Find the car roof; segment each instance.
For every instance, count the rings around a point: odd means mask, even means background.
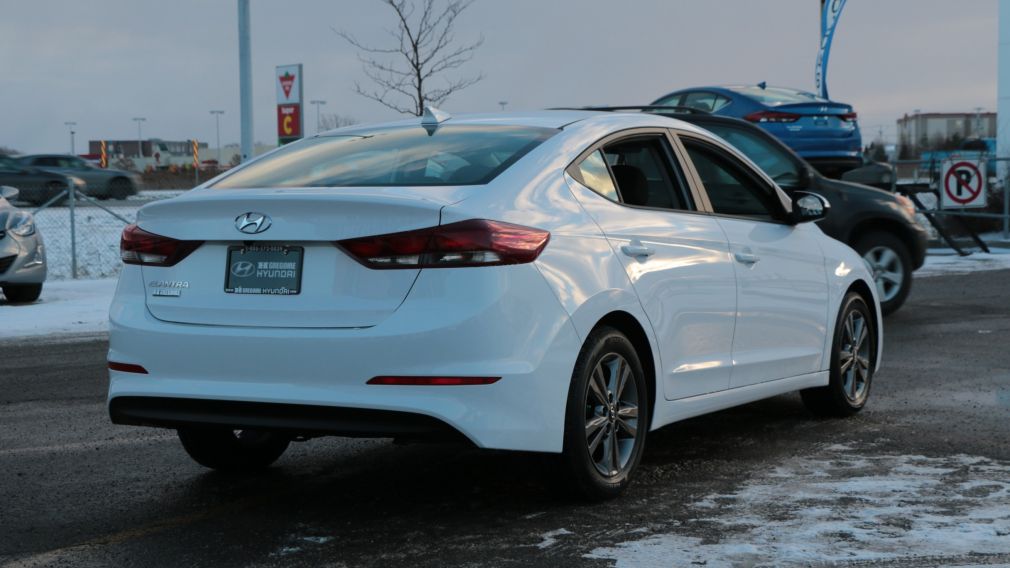
[[[506,112],[465,114],[453,115],[442,123],[456,125],[497,125],[520,126],[561,129],[573,124],[585,122],[600,123],[626,123],[627,127],[640,127],[655,126],[673,128],[679,128],[696,131],[696,127],[665,115],[637,112],[630,112],[571,109],[560,109],[526,112]],[[379,130],[422,125],[422,119],[419,117],[386,123],[363,125],[354,125],[324,132],[318,136],[362,134]]]

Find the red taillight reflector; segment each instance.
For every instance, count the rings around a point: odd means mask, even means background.
[[[144,374],[148,374],[148,371],[143,366],[135,364],[124,363],[109,361],[108,364],[108,368],[112,370],[131,373]]]
[[[502,377],[436,377],[414,376],[378,376],[369,380],[366,384],[375,385],[427,386],[448,386],[471,385],[483,385],[492,384],[498,381]]]
[[[744,118],[745,120],[758,123],[788,123],[795,122],[800,118],[799,114],[774,111],[759,111],[746,115]]]
[[[336,243],[357,260],[369,268],[379,269],[490,266],[528,263],[534,261],[547,245],[550,235],[548,231],[497,221],[475,219],[410,231],[342,240]]]
[[[857,112],[850,112],[839,115],[839,117],[842,121],[849,122],[855,122],[857,119]]]
[[[204,241],[197,241],[179,240],[150,233],[141,229],[135,224],[131,224],[124,229],[121,239],[121,259],[126,264],[145,265],[167,267],[175,265],[197,249]]]

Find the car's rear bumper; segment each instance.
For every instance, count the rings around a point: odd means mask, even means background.
[[[581,343],[567,315],[534,265],[491,268],[423,270],[404,304],[384,322],[371,328],[341,329],[273,328],[176,324],[157,320],[146,310],[140,269],[126,265],[110,311],[110,361],[141,365],[149,374],[110,371],[109,404],[113,419],[169,427],[209,420],[216,424],[255,427],[278,411],[289,414],[290,405],[318,408],[311,413],[342,415],[353,409],[426,416],[449,427],[483,448],[557,452],[562,449],[565,406],[572,371]],[[457,386],[398,386],[366,384],[375,376],[455,376],[502,377],[494,384]],[[397,420],[383,425],[382,415],[373,413],[365,425],[346,429],[339,422],[307,432],[382,436],[397,435]],[[254,403],[259,415],[236,412],[230,403]],[[221,405],[196,417],[193,404]],[[275,423],[284,430],[297,430],[300,424],[289,420]],[[146,414],[157,406],[161,415]]]
[[[299,404],[289,404],[165,397],[141,397],[121,396],[110,401],[109,412],[114,424],[175,428],[226,427],[236,429],[258,429],[289,433],[293,436],[317,436],[334,435],[350,437],[389,437],[431,441],[467,441],[466,437],[443,421],[423,414],[395,411]]]

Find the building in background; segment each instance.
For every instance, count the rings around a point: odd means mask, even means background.
[[[957,112],[953,113],[918,113],[908,114],[897,120],[897,130],[900,158],[916,158],[921,152],[935,150],[946,150],[959,148],[962,142],[969,139],[992,138],[996,136],[997,115],[993,112]]]

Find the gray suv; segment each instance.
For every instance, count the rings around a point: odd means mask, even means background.
[[[98,199],[124,199],[129,196],[136,194],[141,184],[140,174],[123,170],[99,168],[76,156],[68,155],[27,155],[17,159],[22,165],[37,168],[45,171],[82,178],[87,184],[87,194]]]

